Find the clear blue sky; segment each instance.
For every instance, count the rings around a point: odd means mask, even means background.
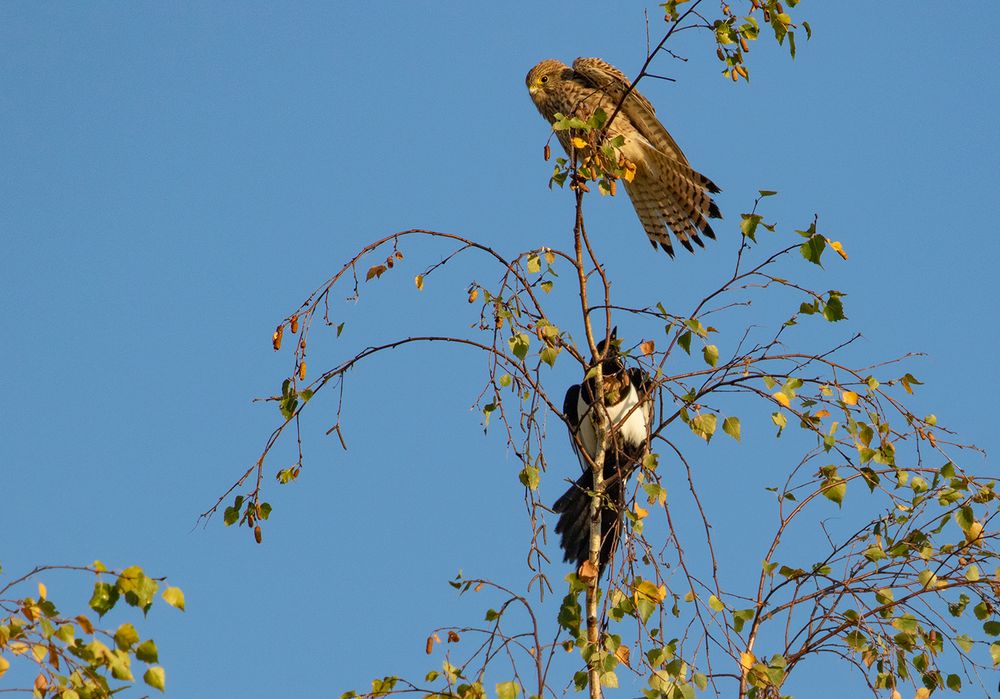
[[[569,194],[545,188],[551,166],[540,159],[547,131],[524,90],[523,75],[540,58],[598,55],[634,75],[645,57],[643,4],[571,3],[1,3],[0,12],[0,188],[2,380],[0,459],[5,575],[42,563],[139,564],[187,591],[187,614],[154,608],[143,628],[157,639],[171,697],[331,696],[391,672],[421,675],[439,661],[423,655],[423,640],[434,627],[479,619],[487,600],[457,598],[445,582],[459,569],[524,589],[528,531],[516,465],[495,432],[484,438],[473,404],[486,369],[481,358],[435,348],[400,351],[350,375],[346,454],[322,432],[332,423],[331,403],[318,403],[307,421],[306,468],[298,485],[269,488],[275,513],[261,546],[215,519],[202,529],[194,521],[255,457],[278,413],[250,399],[275,392],[289,360],[269,349],[273,326],[362,243],[395,230],[419,226],[469,235],[510,254],[542,245],[567,246],[572,212]],[[724,81],[705,38],[687,37],[677,46],[692,60],[659,62],[679,82],[647,81],[642,88],[694,164],[724,187],[719,240],[693,258],[653,256],[625,198],[590,203],[590,229],[623,296],[687,301],[732,263],[739,217],[759,187],[780,190],[769,211],[784,227],[803,227],[818,211],[822,230],[847,247],[850,263],[830,263],[821,287],[846,290],[849,322],[826,339],[864,330],[863,352],[873,360],[923,350],[913,372],[927,383],[916,400],[982,448],[997,448],[996,411],[996,194],[1000,139],[993,3],[969,1],[953,12],[856,1],[804,1],[797,10],[815,29],[793,63],[780,49],[754,48],[750,86]],[[459,331],[475,320],[462,292],[469,281],[493,282],[483,268],[446,270],[418,297],[411,278],[441,251],[411,246],[407,260],[353,305],[339,299],[333,313],[348,324],[343,340],[309,356],[317,369],[368,343],[417,332]],[[736,532],[759,513],[725,505],[733,474],[772,486],[783,469],[766,447],[699,451],[699,466],[717,486],[719,530]],[[559,467],[542,486],[553,498],[576,465],[557,425],[548,458]],[[845,696],[805,667],[790,691],[814,698]],[[46,579],[52,597],[86,603],[88,582],[56,576]],[[574,376],[566,367],[549,378],[557,395]],[[271,473],[293,457],[277,453]]]

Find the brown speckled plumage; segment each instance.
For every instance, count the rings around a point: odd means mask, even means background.
[[[634,89],[628,95],[609,129],[609,138],[621,135],[625,140],[620,152],[637,167],[633,181],[624,183],[637,214],[654,248],[659,244],[670,256],[674,254],[670,236],[671,231],[686,249],[693,251],[692,242],[704,248],[700,235],[714,239],[715,235],[707,219],[722,217],[710,194],[721,191],[714,183],[693,169],[677,144],[659,121],[651,103]],[[609,117],[613,113],[631,82],[622,72],[598,58],[577,58],[571,68],[556,60],[543,60],[527,74],[526,81],[532,99],[539,111],[550,123],[554,122],[556,113],[588,119],[600,106]],[[560,130],[557,135],[564,148],[569,152],[569,134]]]

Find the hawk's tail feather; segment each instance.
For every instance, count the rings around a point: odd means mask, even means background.
[[[626,189],[649,239],[664,249],[670,257],[674,256],[671,233],[688,252],[694,252],[694,245],[705,247],[701,234],[715,240],[715,233],[705,218],[721,218],[721,211],[706,191],[715,191],[719,188],[710,180],[694,170],[685,162],[654,148],[647,148],[635,180],[626,184]]]
[[[719,193],[722,191],[720,187],[714,183],[711,179],[699,173],[696,173],[700,181],[701,186],[709,192],[714,194]]]

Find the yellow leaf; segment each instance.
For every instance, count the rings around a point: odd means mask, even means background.
[[[648,356],[652,354],[655,350],[655,340],[649,340],[641,343],[640,348],[641,351],[644,356]]]
[[[981,539],[983,530],[983,523],[974,520],[966,532],[966,540],[970,543],[976,543]]]
[[[423,275],[416,275],[415,278],[415,283],[416,287],[419,291],[423,289],[423,279],[424,279]]]
[[[588,560],[583,561],[578,570],[578,576],[582,582],[588,583],[596,579],[598,572],[597,567]]]
[[[638,503],[634,503],[634,508],[636,515],[638,519],[642,519],[648,516],[648,511],[640,506]]]
[[[753,653],[748,651],[746,651],[741,653],[740,660],[741,665],[744,669],[748,670],[756,663],[756,659]]]
[[[89,634],[94,634],[94,628],[92,624],[88,618],[83,615],[78,615],[75,619],[80,628],[84,633]]]
[[[848,255],[839,241],[833,241],[827,238],[827,242],[830,247],[840,256],[845,260],[848,260]]]
[[[637,169],[635,164],[627,160],[624,166],[624,171],[623,178],[628,182],[633,182]]]
[[[927,699],[930,695],[930,691],[925,687],[920,687],[916,692],[915,699]]]
[[[786,408],[790,408],[790,401],[787,395],[780,391],[772,394],[772,398],[781,405]]]
[[[615,651],[615,655],[621,662],[627,666],[630,666],[630,651],[629,647],[625,645],[620,645]]]
[[[831,413],[827,410],[823,409],[818,411],[814,414],[816,418],[821,418],[830,416]]]
[[[660,603],[666,598],[666,589],[664,585],[658,586],[651,582],[643,580],[638,585],[634,586],[634,597],[638,600],[640,596],[656,603]]]
[[[46,646],[40,644],[36,644],[32,646],[32,655],[37,663],[41,663],[48,655],[48,650]]]
[[[183,591],[177,587],[168,587],[162,594],[162,598],[170,605],[182,611],[185,611],[185,599]]]
[[[39,582],[38,585],[39,598],[42,600],[46,599],[47,595],[47,588],[43,583]]]
[[[4,658],[0,656],[0,677],[2,677],[10,667],[10,663]]]
[[[587,145],[586,141],[579,137],[573,137],[571,142],[574,147],[578,149],[584,149]]]
[[[902,696],[899,691],[894,689],[891,696],[891,699],[902,699]]]
[[[853,391],[842,391],[841,397],[843,402],[848,405],[855,405],[858,403],[859,397],[857,393]]]

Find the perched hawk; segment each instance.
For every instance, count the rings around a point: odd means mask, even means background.
[[[605,454],[603,469],[605,500],[602,504],[601,529],[602,542],[599,560],[599,570],[603,570],[616,549],[620,535],[625,504],[625,486],[627,479],[643,457],[653,418],[653,409],[650,378],[639,368],[626,368],[618,351],[617,334],[615,329],[611,335],[612,344],[602,364],[605,407],[614,432]],[[580,564],[589,558],[590,514],[591,497],[587,493],[593,490],[593,476],[590,464],[577,452],[584,472],[555,503],[553,509],[559,516],[555,532],[560,535],[565,561]],[[592,459],[596,454],[600,442],[593,423],[595,416],[596,379],[592,377],[580,384],[571,386],[565,396],[563,410],[568,422],[574,451],[579,451],[574,436],[578,436]],[[603,341],[597,348],[603,353],[605,345]]]
[[[713,240],[715,236],[707,218],[721,218],[721,213],[709,194],[721,191],[713,182],[693,169],[677,144],[657,118],[650,102],[634,89],[628,95],[608,130],[608,137],[624,136],[621,153],[637,167],[633,182],[625,182],[626,190],[654,249],[659,245],[672,257],[674,253],[669,233],[673,233],[686,249],[693,252],[692,242],[704,248],[700,233]],[[631,82],[622,72],[598,58],[577,58],[571,68],[556,60],[543,60],[528,72],[526,82],[531,98],[541,114],[551,123],[556,122],[556,113],[588,120],[599,107],[611,118]],[[570,152],[568,131],[558,131],[557,135],[565,150]]]

